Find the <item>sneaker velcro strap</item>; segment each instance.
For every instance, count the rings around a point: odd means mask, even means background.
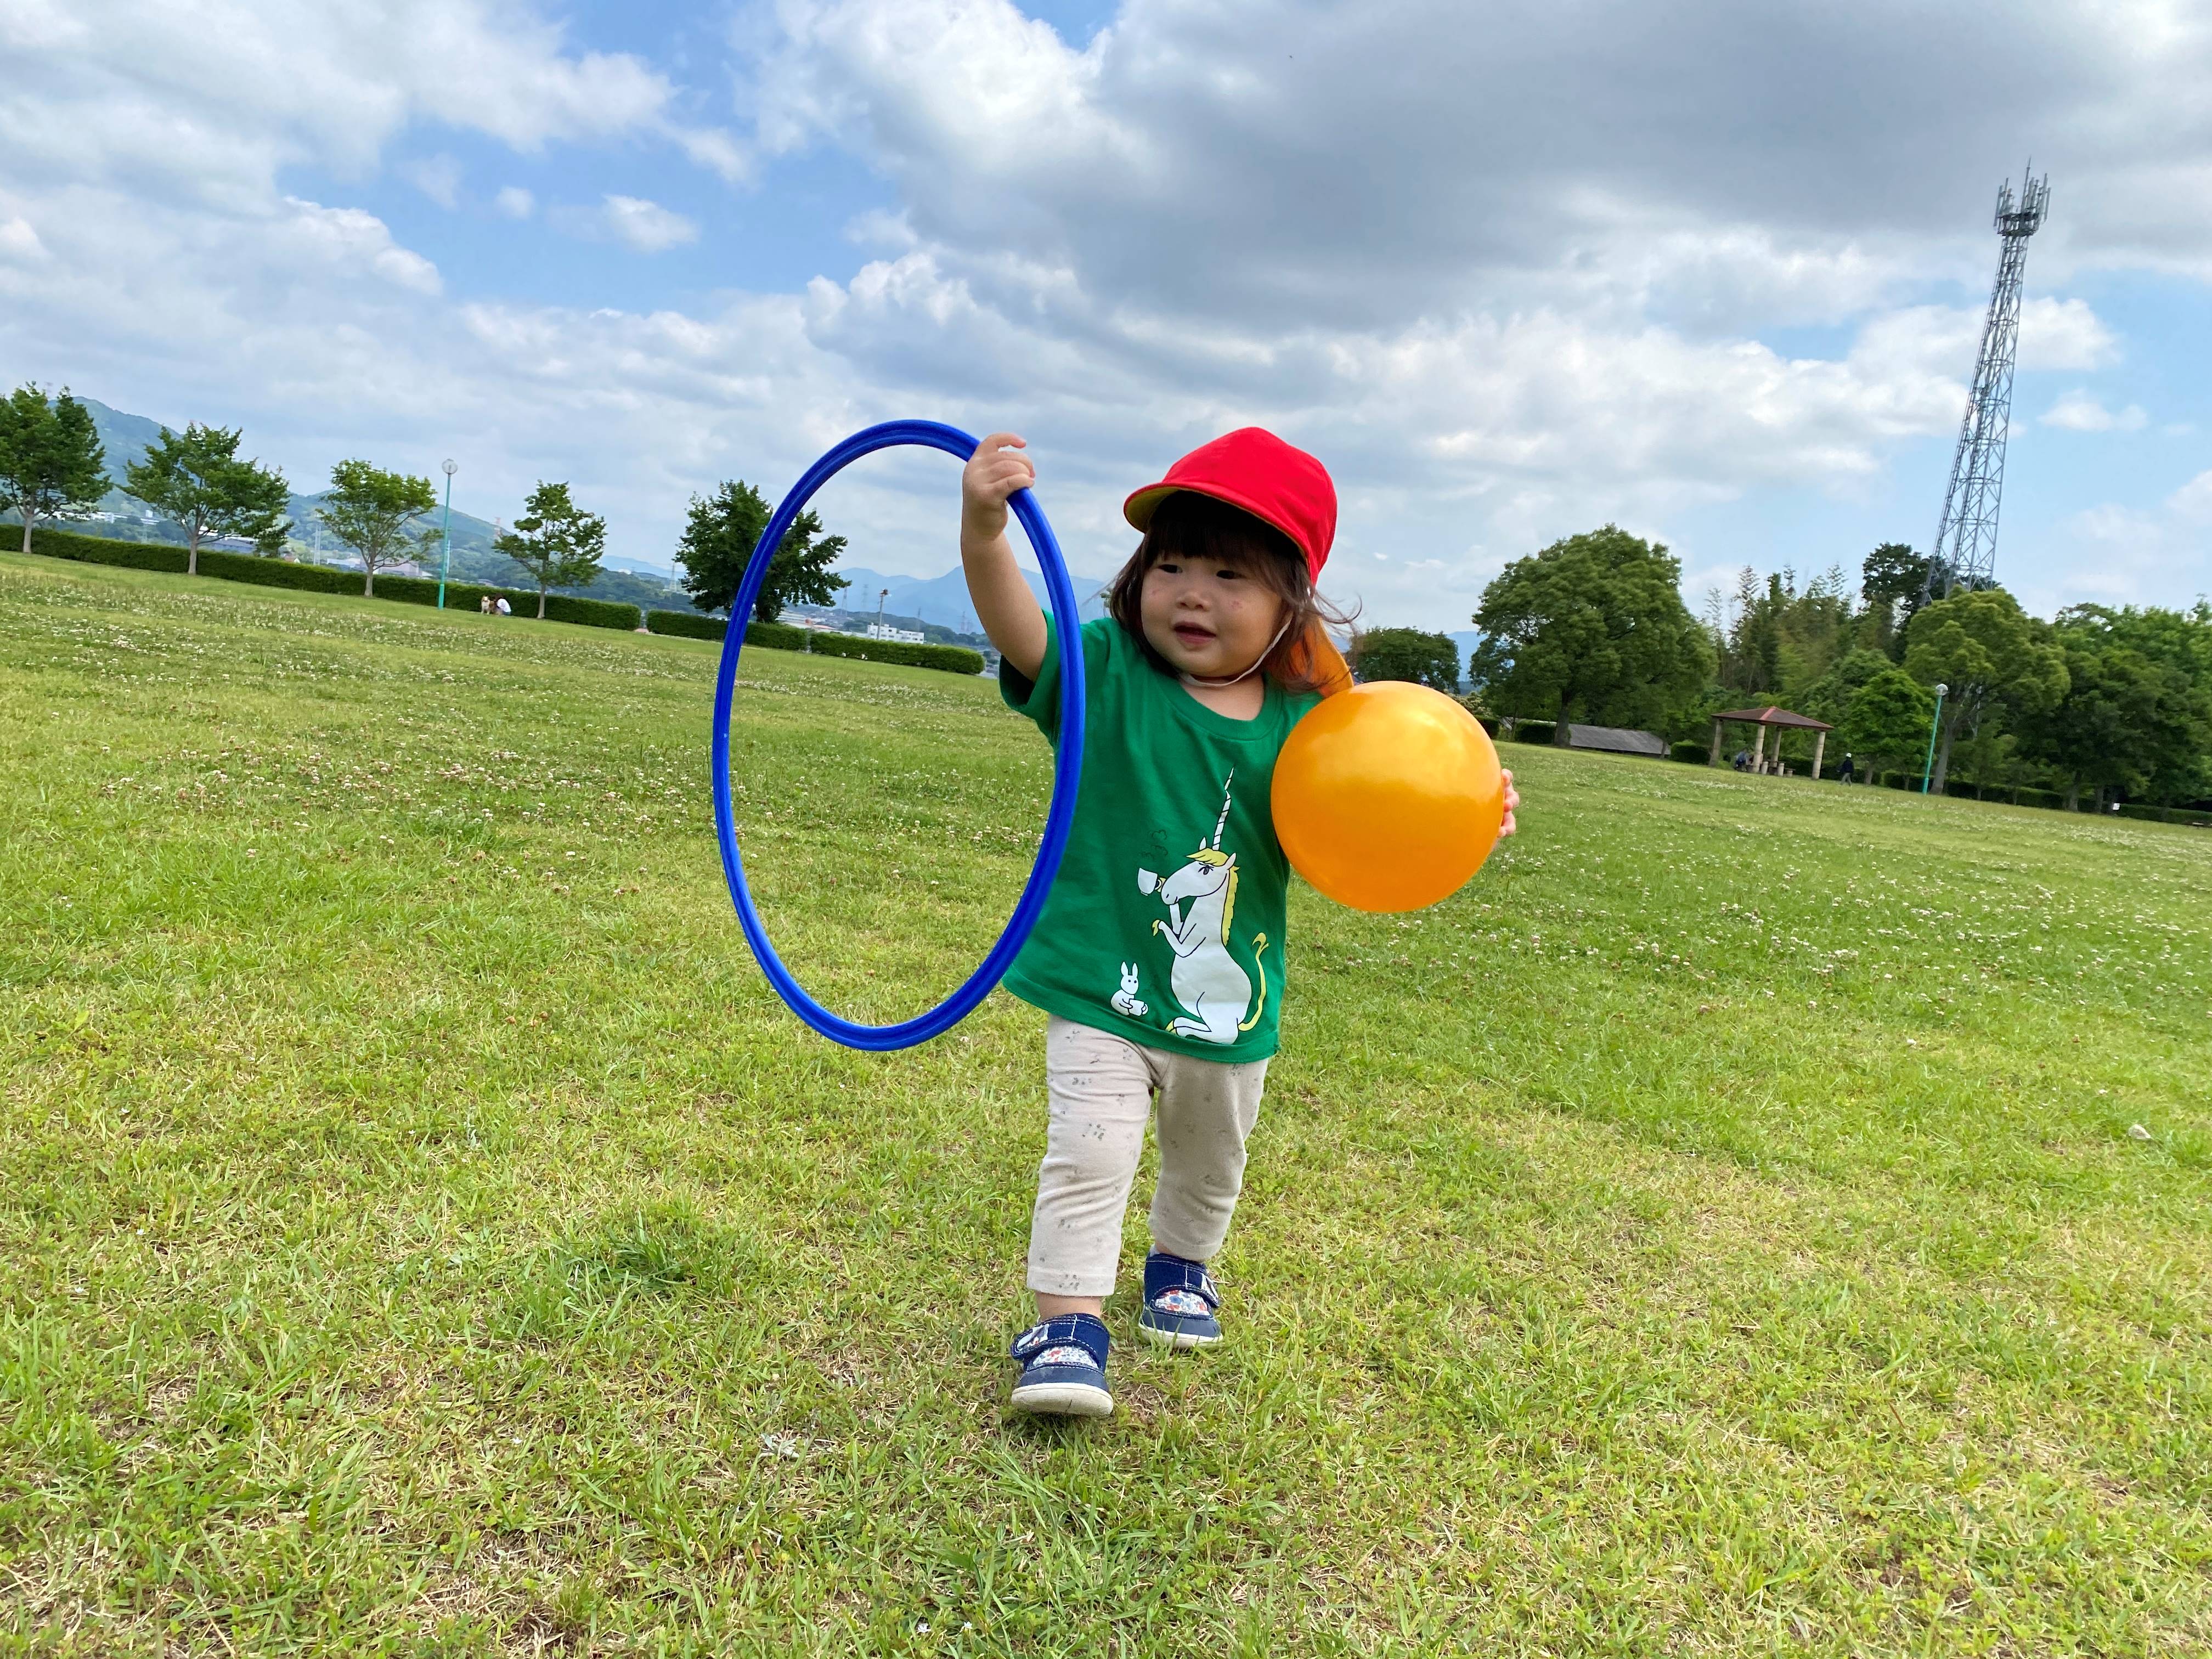
[[[1164,1293],[1183,1290],[1203,1299],[1210,1314],[1218,1312],[1221,1297],[1205,1265],[1154,1250],[1145,1263],[1146,1303],[1152,1304]]]
[[[1039,1322],[1017,1337],[1010,1351],[1011,1358],[1025,1362],[1048,1347],[1071,1344],[1084,1350],[1100,1368],[1104,1367],[1111,1342],[1108,1328],[1101,1319],[1089,1314],[1073,1314]]]

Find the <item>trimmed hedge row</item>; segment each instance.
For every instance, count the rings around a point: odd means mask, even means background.
[[[985,662],[981,652],[956,646],[878,640],[846,635],[814,632],[808,641],[808,648],[819,654],[935,669],[974,676],[983,672]]]
[[[748,623],[744,638],[746,645],[786,651],[804,652],[809,649],[810,630],[787,624],[756,621]]]
[[[591,599],[550,592],[545,596],[545,620],[624,631],[636,631],[641,624],[641,613],[635,605]],[[534,591],[520,591],[448,581],[445,587],[447,609],[475,610],[482,597],[507,598],[516,617],[534,620],[538,597]],[[377,580],[374,597],[420,605],[435,605],[439,585],[434,578],[380,577]]]
[[[2133,819],[2212,828],[2212,812],[2198,810],[2160,807],[2145,804],[2123,803],[2118,809],[2119,815]]]
[[[1692,741],[1679,741],[1670,744],[1668,753],[1671,759],[1679,763],[1703,765],[1710,763],[1711,755],[1710,744]]]
[[[1557,732],[1557,722],[1549,720],[1528,720],[1516,722],[1513,732],[1513,740],[1533,744],[1551,744]]]
[[[203,547],[198,558],[200,576],[266,586],[360,597],[363,579],[359,573]],[[115,567],[182,574],[187,568],[187,550],[168,544],[135,543],[34,528],[32,551],[43,556]],[[637,606],[549,593],[546,620],[634,632],[641,621]],[[484,597],[506,598],[517,616],[535,619],[536,592],[450,581],[446,586],[447,609],[475,610]],[[434,579],[388,575],[378,578],[373,598],[400,603],[435,605],[439,585]]]
[[[726,619],[696,613],[654,610],[646,613],[644,625],[647,631],[662,635],[696,638],[720,642],[726,633]]]
[[[90,537],[38,527],[33,530],[31,547],[33,553],[72,561],[181,574],[187,566],[185,549],[162,544],[140,543]],[[10,552],[21,547],[20,532],[14,532],[0,542]]]
[[[757,621],[748,624],[744,641],[748,646],[926,667],[966,674],[981,674],[985,664],[981,653],[964,647],[881,641]],[[720,641],[726,636],[726,620],[695,613],[655,611],[647,615],[646,626],[653,633]]]

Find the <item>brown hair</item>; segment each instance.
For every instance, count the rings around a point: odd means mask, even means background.
[[[1232,565],[1261,584],[1283,603],[1289,623],[1260,665],[1261,672],[1289,692],[1329,691],[1349,681],[1342,659],[1327,635],[1328,625],[1348,626],[1350,618],[1319,594],[1311,580],[1305,559],[1287,535],[1256,516],[1215,498],[1188,490],[1177,490],[1161,501],[1133,555],[1107,586],[1104,595],[1107,612],[1133,638],[1152,667],[1173,676],[1176,672],[1145,636],[1139,610],[1143,580],[1152,566],[1169,556]]]

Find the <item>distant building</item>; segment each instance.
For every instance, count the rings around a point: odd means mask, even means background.
[[[884,623],[870,623],[864,631],[866,637],[884,641],[916,643],[926,642],[927,635],[921,631],[905,629]]]

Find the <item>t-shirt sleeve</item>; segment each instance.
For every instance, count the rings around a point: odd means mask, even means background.
[[[1009,708],[1035,722],[1050,740],[1058,740],[1060,706],[1059,634],[1048,616],[1047,652],[1034,682],[1001,659],[999,682],[1002,697]],[[1086,676],[1093,681],[1107,671],[1114,634],[1120,627],[1109,617],[1084,623],[1081,629]]]

